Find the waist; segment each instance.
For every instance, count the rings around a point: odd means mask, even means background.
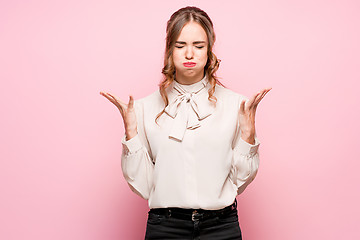
[[[216,210],[196,209],[189,209],[173,207],[167,208],[156,208],[150,209],[149,214],[152,214],[163,215],[167,217],[171,217],[187,220],[193,220],[197,219],[202,220],[213,217],[220,217],[228,214],[233,211],[237,211],[237,202],[236,197],[234,203],[224,208]]]

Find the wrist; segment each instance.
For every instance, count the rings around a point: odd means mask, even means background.
[[[248,143],[254,145],[255,143],[255,134],[249,133],[241,133],[241,138]]]
[[[137,130],[135,129],[127,129],[125,132],[126,137],[126,141],[130,140],[132,138],[137,135]]]

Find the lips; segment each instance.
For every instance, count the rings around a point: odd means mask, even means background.
[[[193,62],[187,62],[182,64],[186,67],[193,67],[197,64]]]

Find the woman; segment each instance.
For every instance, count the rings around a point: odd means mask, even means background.
[[[111,93],[100,93],[117,106],[124,120],[125,134],[122,140],[122,168],[123,174],[132,191],[148,201],[149,209],[145,239],[241,239],[241,232],[238,221],[236,196],[242,192],[254,179],[258,169],[259,161],[258,147],[260,143],[255,134],[255,114],[257,105],[270,89],[265,89],[256,94],[251,100],[224,87],[217,79],[215,75],[220,63],[212,51],[215,40],[215,35],[212,22],[205,12],[195,7],[186,7],[174,12],[167,24],[166,48],[163,71],[164,79],[159,85],[159,90],[141,99],[135,100],[130,96],[128,105]]]

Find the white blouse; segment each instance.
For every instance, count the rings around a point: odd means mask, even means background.
[[[238,120],[238,113],[241,101],[247,98],[219,85],[216,86],[214,95],[217,99],[216,108],[208,99],[208,90],[211,86],[205,76],[202,80],[190,85],[184,85],[174,81],[167,89],[169,104],[156,125],[155,118],[162,111],[165,105],[161,96],[159,90],[143,98],[134,101],[134,105],[137,121],[137,128],[138,134],[127,141],[125,134],[122,139],[122,150],[121,165],[124,177],[132,191],[144,199],[148,200],[149,208],[160,208],[173,207],[216,210],[232,204],[238,194],[242,193],[245,189],[254,179],[257,173],[259,165],[259,157],[258,148],[260,143],[256,136],[254,145],[248,143],[241,138]]]

